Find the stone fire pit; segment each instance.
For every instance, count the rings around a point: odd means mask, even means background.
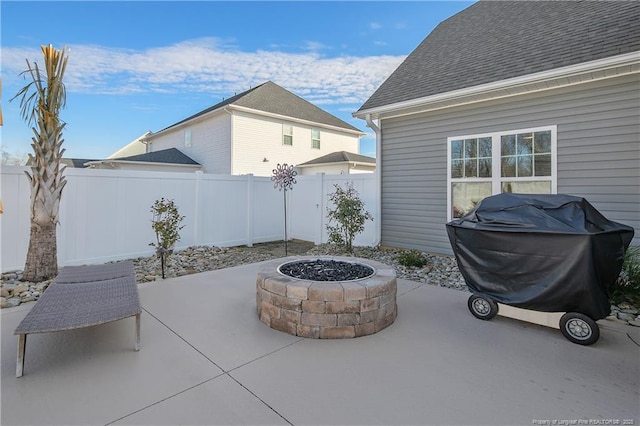
[[[366,259],[342,257],[318,257],[302,256],[276,260],[264,264],[258,273],[256,285],[257,310],[260,320],[272,328],[297,336],[312,338],[351,338],[373,334],[392,324],[397,316],[397,306],[396,302],[397,286],[395,270],[387,265]],[[307,272],[313,279],[297,278],[288,275],[305,277]],[[341,267],[351,271],[345,274]]]

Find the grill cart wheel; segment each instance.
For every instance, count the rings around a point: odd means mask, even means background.
[[[498,312],[498,306],[496,302],[486,297],[481,295],[474,294],[469,297],[468,302],[468,307],[471,313],[477,318],[483,320],[489,320],[493,318]]]
[[[590,345],[596,342],[599,338],[599,328],[595,321],[582,313],[568,312],[563,315],[560,320],[560,329],[563,335],[571,342],[582,345]]]

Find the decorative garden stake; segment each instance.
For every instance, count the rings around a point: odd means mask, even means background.
[[[287,243],[288,239],[287,234],[287,225],[286,202],[286,196],[287,190],[293,190],[293,185],[297,183],[295,179],[297,173],[292,165],[288,165],[286,164],[277,164],[277,168],[273,169],[273,174],[270,180],[274,181],[274,188],[279,189],[281,192],[284,188],[284,229],[285,237],[284,235],[285,247],[285,256],[288,255]]]

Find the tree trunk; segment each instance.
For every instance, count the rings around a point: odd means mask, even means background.
[[[25,266],[23,277],[24,280],[34,282],[41,282],[55,277],[58,271],[57,258],[57,250],[56,225],[52,223],[45,226],[31,226],[29,246]]]

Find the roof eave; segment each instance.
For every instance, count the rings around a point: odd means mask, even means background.
[[[222,113],[226,113],[230,105],[225,105],[218,108],[185,120],[170,126],[159,131],[154,133],[150,131],[148,135],[143,136],[140,140],[143,143],[147,143],[155,138],[168,132],[173,131],[190,126],[197,122],[205,120],[214,115]]]
[[[344,164],[352,164],[355,166],[371,166],[375,167],[376,163],[375,162],[371,163],[355,161],[341,161],[337,162],[327,162],[323,163],[305,164],[296,165],[295,167],[301,168],[321,166],[335,165]]]
[[[165,133],[187,127],[197,122],[205,120],[214,115],[222,113],[229,113],[234,110],[268,117],[302,124],[350,134],[360,137],[367,134],[361,131],[307,120],[300,119],[289,116],[282,115],[232,104],[227,105],[178,123],[157,132],[145,136],[140,140],[144,143],[148,142]]]
[[[83,164],[85,167],[89,165],[110,164],[133,164],[137,165],[170,166],[175,167],[175,166],[195,168],[202,168],[202,165],[196,164],[173,163],[163,162],[136,161],[123,160],[100,160],[94,161],[87,162]]]
[[[384,119],[475,103],[489,100],[548,90],[573,85],[640,72],[640,50],[629,53],[541,72],[437,94],[421,98],[389,104],[355,112],[353,116],[364,120],[368,115],[373,119]]]
[[[266,111],[230,104],[227,109],[264,116],[281,120],[285,120],[315,127],[319,127],[360,136],[366,135],[366,133],[361,131],[317,122],[308,120],[301,119],[289,116],[267,112]]]

